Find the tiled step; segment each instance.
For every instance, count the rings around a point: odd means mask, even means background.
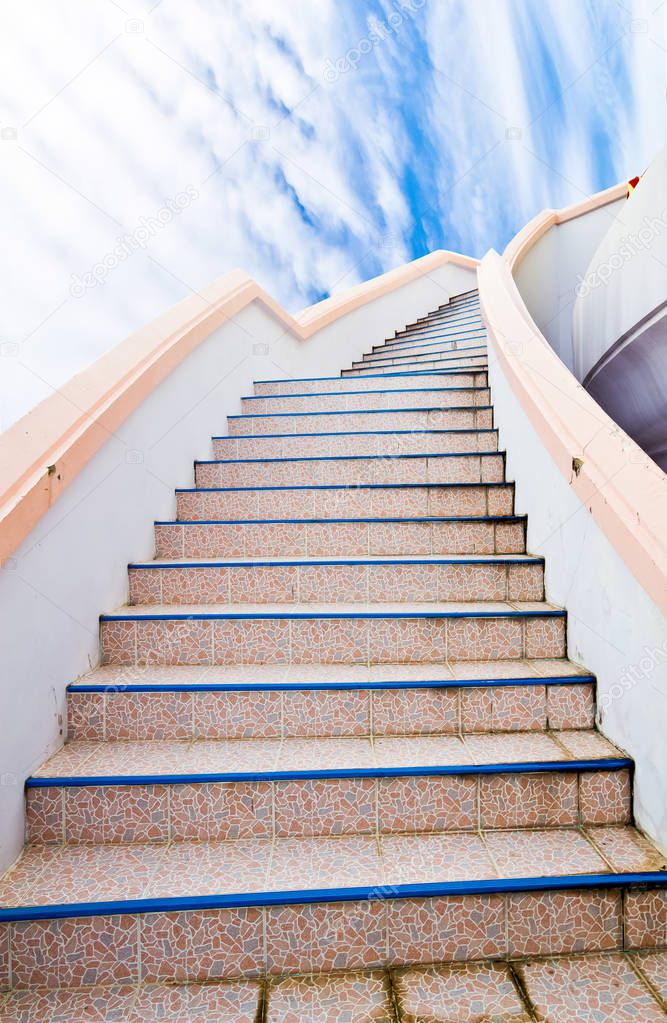
[[[397,408],[373,410],[342,410],[326,413],[291,413],[236,415],[228,416],[228,435],[324,432],[359,430],[387,430],[402,429],[409,430],[490,428],[493,424],[493,414],[491,406],[460,406],[456,408],[444,408],[434,405],[427,408]]]
[[[500,556],[454,556],[422,557],[311,558],[302,560],[270,559],[164,560],[129,564],[129,604],[134,605],[166,604],[171,605],[267,603],[273,604],[382,602],[393,601],[427,602],[448,601],[541,601],[544,596],[544,560],[526,555]]]
[[[443,371],[443,363],[439,362],[438,357],[430,358],[427,352],[418,356],[372,362],[359,362],[353,363],[350,369],[342,372],[342,378],[346,380],[360,378],[364,380],[371,379],[380,379],[383,374],[397,371],[407,373],[414,380],[427,373],[439,373]],[[478,383],[485,383],[488,364],[486,355],[474,358],[457,360],[453,366],[448,363],[444,363],[447,368],[445,372],[454,371],[459,368],[463,370],[478,375]],[[479,374],[484,374],[484,379],[479,378]]]
[[[403,348],[408,348],[435,342],[442,344],[454,343],[459,347],[475,344],[486,344],[487,334],[484,328],[474,324],[466,325],[462,324],[458,329],[451,329],[445,330],[435,327],[412,332],[400,336],[385,342],[380,346],[373,346],[372,353],[376,354],[380,351],[399,351]]]
[[[187,668],[183,667],[134,668],[107,666],[99,668],[69,687],[67,697],[67,732],[69,739],[112,741],[117,740],[270,738],[454,734],[493,731],[523,731],[589,729],[594,726],[594,679],[569,661],[531,661],[438,665],[386,665],[367,668],[314,665],[308,669],[276,666]]]
[[[409,833],[630,823],[632,762],[594,731],[564,731],[352,738],[275,738],[231,740],[93,742],[75,739],[54,755],[26,782],[28,835],[30,843],[123,843]]]
[[[474,382],[485,385],[488,362],[486,353],[468,356],[442,357],[437,351],[433,352],[425,351],[396,357],[384,357],[373,360],[363,360],[352,363],[350,370],[342,373],[342,380],[348,380],[350,374],[363,374],[363,380],[380,380],[385,375],[392,373],[404,373],[407,381],[419,382],[423,376],[434,374],[443,374],[447,379],[464,374],[477,374]]]
[[[224,521],[156,522],[155,533],[157,558],[223,558],[356,556],[373,555],[484,554],[525,554],[525,518],[509,516],[483,517],[476,518],[351,519]]]
[[[491,450],[483,452],[457,452],[438,454],[417,453],[413,454],[340,456],[264,459],[205,460],[195,462],[195,487],[276,486],[300,486],[343,485],[351,488],[361,484],[450,483],[475,483],[502,482],[505,478],[505,462],[504,453]]]
[[[440,339],[410,339],[388,342],[382,345],[373,346],[372,351],[364,353],[363,358],[367,359],[374,356],[399,357],[421,348],[441,354],[445,357],[457,358],[459,353],[475,354],[480,352],[484,354],[488,348],[485,338],[474,338],[468,342],[462,341],[458,338],[450,339],[444,336]]]
[[[353,370],[362,369],[370,373],[375,369],[379,372],[381,367],[385,375],[391,371],[387,368],[395,363],[393,371],[400,372],[407,366],[411,373],[430,362],[433,366],[435,372],[462,372],[479,363],[481,373],[486,367],[488,352],[483,346],[472,346],[460,350],[444,349],[435,345],[420,347],[411,347],[397,352],[379,351],[350,364]]]
[[[451,836],[387,836],[380,839],[349,838],[186,844],[109,850],[103,848],[30,850],[15,872],[12,908],[0,912],[6,934],[8,983],[15,989],[43,986],[77,989],[89,984],[199,982],[369,968],[396,967],[489,957],[500,960],[549,955],[633,951],[664,945],[663,931],[664,875],[653,868],[625,872],[613,866],[625,853],[645,867],[653,867],[653,855],[634,831],[593,829]],[[53,906],[53,876],[62,876],[73,901]],[[544,878],[536,879],[533,873],[535,851],[547,865]],[[541,975],[552,991],[557,986],[547,971]],[[20,905],[28,889],[29,899],[38,905]],[[463,869],[471,880],[455,881]]]
[[[274,517],[317,519],[332,517],[342,518],[375,517],[464,516],[513,515],[514,485],[510,483],[463,484],[421,484],[291,487],[180,489],[176,491],[178,518],[182,520],[255,519],[265,520]]]
[[[443,357],[437,352],[424,351],[414,354],[403,355],[396,357],[385,357],[374,360],[353,362],[349,370],[342,371],[341,376],[342,380],[348,380],[351,374],[363,374],[363,380],[380,380],[386,375],[394,373],[403,373],[405,381],[419,382],[422,377],[442,374],[446,379],[457,378],[465,374],[475,374],[475,383],[486,385],[487,355],[481,352],[476,355],[447,356]],[[354,376],[355,382],[362,383]]]
[[[472,321],[481,324],[480,309],[479,305],[472,304],[468,307],[461,307],[457,309],[452,309],[437,311],[408,324],[400,330],[394,332],[398,335],[425,327],[434,324],[439,324],[445,326],[459,322],[463,320],[467,322]]]
[[[428,351],[441,352],[448,356],[462,351],[469,353],[487,348],[487,337],[485,333],[475,330],[470,330],[450,334],[437,331],[431,331],[396,339],[379,346],[374,346],[370,352],[364,353],[363,359],[367,360],[376,357],[398,357],[423,350]]]
[[[430,359],[426,353],[414,358],[381,360],[372,364],[361,362],[353,363],[351,368],[342,371],[341,376],[345,379],[352,377],[377,377],[381,374],[395,370],[408,371],[413,375],[429,372],[439,372],[442,368],[444,363],[450,369],[456,368],[465,369],[479,373],[486,372],[487,366],[486,356],[471,357],[458,359],[451,364],[441,361],[438,356]]]
[[[594,954],[523,960],[516,963],[486,960],[474,962],[342,972],[323,972],[302,976],[272,977],[268,981],[252,980],[198,984],[138,985],[119,988],[14,990],[0,1000],[0,1010],[8,1023],[43,1023],[47,1021],[121,1020],[125,1023],[153,1023],[170,1018],[181,1023],[265,1023],[412,1023],[416,1020],[449,1021],[493,1020],[499,1023],[527,1023],[536,1018],[558,1023],[572,1023],[572,1006],[586,1023],[663,1023],[667,983],[667,951]]]
[[[293,394],[297,392],[302,394],[345,393],[356,393],[376,386],[388,390],[404,390],[415,381],[418,388],[461,387],[469,387],[486,384],[486,374],[461,371],[444,365],[439,372],[414,374],[409,371],[386,372],[375,375],[370,375],[362,380],[348,380],[341,376],[316,378],[297,378],[254,381],[254,396],[280,396]]]
[[[557,658],[565,656],[565,612],[543,602],[497,602],[465,603],[448,602],[436,604],[353,604],[229,605],[215,612],[207,606],[174,606],[128,607],[100,617],[102,664],[297,664],[422,663],[482,659]]]
[[[392,363],[381,363],[378,367],[373,366],[370,373],[362,367],[342,370],[342,375],[347,381],[350,376],[363,376],[365,380],[370,380],[373,376],[378,377],[389,370],[398,369],[409,369],[412,374],[433,371],[439,372],[439,363],[431,360],[427,360],[422,362],[406,362],[404,366],[399,366]],[[471,368],[478,372],[486,372],[487,363],[485,359],[484,362],[476,362]]]
[[[399,346],[398,350],[390,349],[381,349],[365,355],[361,359],[352,363],[352,368],[366,368],[370,370],[376,365],[396,362],[396,373],[401,371],[401,363],[416,363],[428,359],[440,364],[440,371],[456,369],[460,364],[474,362],[486,363],[488,355],[487,346],[479,344],[463,344],[459,346],[433,342],[416,345]]]
[[[480,430],[376,431],[355,431],[331,433],[285,434],[254,436],[213,436],[213,454],[216,459],[278,458],[374,455],[433,454],[478,451],[495,451],[498,447],[497,429]]]
[[[490,392],[487,386],[464,386],[460,387],[441,385],[429,387],[410,386],[391,389],[370,386],[351,393],[295,393],[269,396],[246,396],[241,399],[242,412],[248,414],[289,412],[293,414],[307,412],[361,411],[376,409],[409,408],[454,408],[474,406],[488,406],[490,402]]]

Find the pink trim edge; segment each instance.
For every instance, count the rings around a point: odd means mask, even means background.
[[[502,258],[492,249],[479,264],[478,277],[482,313],[494,351],[516,397],[561,472],[634,576],[662,612],[667,614],[667,550],[664,527],[667,517],[667,476],[603,410],[562,363],[535,324],[522,299],[512,274],[536,242],[552,227],[614,201],[625,194],[625,185],[618,185],[561,211],[547,210],[530,221],[508,245]],[[577,473],[573,467],[575,458],[581,460]]]
[[[262,303],[289,332],[304,341],[338,318],[448,263],[475,270],[479,260],[444,250],[439,250],[316,304],[293,317],[241,270],[234,270],[201,291],[185,299],[130,336],[25,415],[0,436],[0,462],[3,466],[4,485],[0,498],[0,562],[11,555],[95,453],[164,378],[214,330],[255,300]]]

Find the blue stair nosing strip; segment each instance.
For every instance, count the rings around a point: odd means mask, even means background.
[[[195,460],[194,465],[277,463],[281,463],[325,461],[362,461],[377,460],[382,461],[404,459],[433,459],[467,457],[486,457],[493,456],[504,457],[505,451],[491,450],[489,451],[468,451],[454,452],[389,454],[383,455],[346,455],[294,456],[254,458],[220,459],[211,459]]]
[[[235,440],[250,439],[254,440],[270,438],[274,439],[281,438],[308,437],[329,437],[381,436],[408,435],[412,436],[435,435],[494,433],[498,432],[497,428],[491,427],[467,427],[469,428],[431,429],[415,429],[343,431],[302,432],[277,434],[257,434],[212,435],[212,440]]]
[[[131,570],[169,570],[176,569],[232,567],[230,568],[324,566],[347,567],[361,566],[460,565],[544,565],[544,558],[539,556],[521,555],[501,555],[491,556],[485,555],[475,558],[464,555],[459,557],[448,555],[417,556],[410,558],[399,556],[384,555],[373,558],[357,556],[346,559],[338,557],[325,557],[282,559],[272,559],[260,558],[249,560],[240,560],[224,558],[213,561],[194,558],[187,561],[171,560],[167,562],[131,562],[126,566]]]
[[[253,414],[247,413],[227,415],[228,419],[239,419],[281,417],[328,415],[363,415],[385,413],[397,414],[395,413],[417,412],[421,413],[430,412],[470,411],[474,412],[491,410],[494,406],[489,405],[439,406],[427,406],[372,409],[351,409],[312,411],[308,412],[300,411],[257,413]],[[384,393],[396,393],[391,390]]]
[[[38,920],[225,909],[358,901],[368,902],[391,899],[439,898],[548,891],[640,889],[661,888],[667,886],[667,872],[645,872],[540,876],[469,881],[421,883],[310,889],[188,896],[147,898],[4,908],[0,909],[0,923]]]
[[[435,488],[506,487],[514,487],[514,483],[510,481],[501,481],[497,482],[485,482],[473,483],[463,482],[441,483],[374,483],[352,484],[318,484],[262,485],[239,487],[206,487],[176,488],[175,493],[193,493],[254,491],[331,490],[343,490],[356,491],[370,489]]]
[[[154,526],[190,526],[213,525],[247,525],[270,524],[362,524],[389,523],[406,524],[417,523],[484,522],[498,522],[502,524],[525,524],[527,515],[490,515],[486,516],[447,516],[401,517],[351,518],[309,518],[251,519],[180,520],[176,519],[168,520],[155,520]]]
[[[371,394],[431,393],[437,393],[444,391],[482,392],[489,389],[487,385],[479,386],[453,387],[409,388],[399,388],[393,389],[385,388],[358,390],[349,393],[352,396]],[[312,392],[271,395],[243,395],[241,401],[268,400],[281,400],[293,398],[336,397],[340,397],[341,392],[333,391],[326,392]]]
[[[103,694],[132,693],[154,693],[247,692],[336,691],[428,689],[499,688],[577,685],[591,685],[595,683],[595,676],[590,675],[538,677],[540,676],[492,679],[428,680],[335,682],[261,683],[166,683],[93,684],[73,683],[66,688],[69,693]]]
[[[508,763],[445,765],[425,765],[405,767],[338,768],[334,769],[265,771],[148,774],[144,775],[32,776],[25,781],[26,789],[41,788],[121,787],[128,786],[297,781],[332,779],[415,777],[432,776],[436,777],[548,773],[570,773],[596,771],[616,771],[632,769],[633,761],[626,757],[607,757],[609,758]]]
[[[320,619],[324,620],[389,619],[416,619],[469,618],[492,619],[521,618],[554,618],[565,619],[566,613],[565,609],[523,610],[510,608],[501,610],[484,610],[472,609],[465,611],[444,610],[440,611],[425,611],[414,609],[407,611],[350,611],[346,612],[290,611],[273,612],[269,611],[237,612],[183,612],[134,614],[130,613],[106,613],[99,616],[100,622],[124,621],[144,622],[149,621],[261,620],[297,620]]]

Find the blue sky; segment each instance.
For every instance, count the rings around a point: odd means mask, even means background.
[[[642,170],[661,146],[665,131],[665,12],[657,0],[450,0],[243,0],[188,0],[34,0],[5,8],[0,50],[4,72],[0,93],[0,190],[4,233],[0,341],[0,426],[7,425],[138,326],[233,267],[240,265],[291,311],[436,248],[445,247],[480,256],[491,246],[500,249],[527,220],[545,206],[562,206]],[[111,270],[102,265],[120,244],[125,254]]]

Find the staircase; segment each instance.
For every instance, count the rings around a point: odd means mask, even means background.
[[[595,678],[566,657],[566,612],[544,599],[544,559],[526,554],[526,521],[517,514],[493,420],[485,339],[477,293],[470,291],[411,324],[334,378],[259,381],[213,445],[213,459],[195,463],[195,486],[176,493],[177,518],[155,524],[156,559],[129,565],[129,604],[100,618],[101,666],[68,689],[68,742],[27,781],[27,844],[20,860],[0,881],[1,1020],[40,1020],[327,1021],[554,1021],[664,1021],[667,984],[667,874],[662,856],[632,825],[632,762],[594,729]]]

